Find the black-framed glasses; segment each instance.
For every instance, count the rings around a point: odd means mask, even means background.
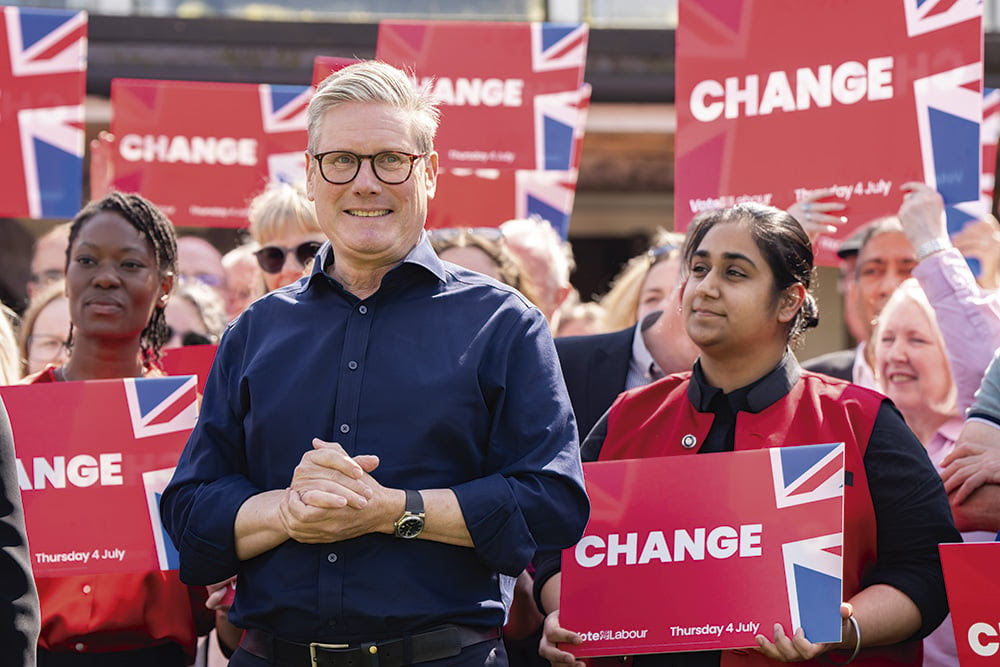
[[[49,269],[37,274],[32,273],[28,281],[40,288],[65,277],[65,272],[61,269]]]
[[[69,341],[62,338],[57,335],[45,334],[33,334],[28,336],[27,341],[27,348],[29,357],[36,359],[42,362],[50,362],[54,361],[63,355],[68,355],[70,350],[69,345]]]
[[[322,244],[318,241],[306,241],[293,248],[287,248],[275,245],[264,246],[254,253],[261,269],[270,274],[277,274],[281,272],[284,266],[287,254],[292,253],[303,268],[315,256]]]
[[[317,161],[322,178],[332,184],[339,185],[346,184],[354,180],[359,173],[362,160],[369,159],[375,175],[381,182],[391,185],[401,184],[408,180],[412,172],[414,162],[428,154],[414,154],[397,151],[384,151],[371,155],[361,155],[346,151],[329,151],[311,156]]]

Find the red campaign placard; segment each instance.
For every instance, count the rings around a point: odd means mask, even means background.
[[[438,177],[437,193],[428,207],[427,228],[456,227],[495,227],[510,219],[537,216],[550,222],[562,237],[566,239],[574,201],[577,171],[477,170],[441,170]]]
[[[947,204],[978,201],[980,167],[979,126],[982,115],[982,3],[977,0],[906,0],[874,3],[864,0],[821,3],[792,0],[746,0],[724,3],[707,0],[680,0],[676,56],[677,67],[676,228],[682,231],[697,212],[750,199],[785,208],[816,190],[831,189],[847,204],[848,223],[834,236],[819,237],[817,259],[833,265],[838,244],[859,226],[879,216],[895,213],[901,200],[901,183],[921,180],[941,191]]]
[[[84,12],[0,6],[0,157],[0,180],[4,185],[0,205],[0,217],[49,218],[70,218],[78,211],[82,202],[84,139],[84,108],[87,44],[87,16]]]
[[[844,444],[825,444],[718,454],[587,463],[583,465],[592,514],[581,542],[563,552],[560,624],[582,634],[585,642],[570,649],[579,657],[755,647],[754,635],[759,632],[769,636],[776,621],[789,633],[800,626],[812,642],[839,642],[841,629],[843,513]]]
[[[1000,139],[1000,89],[990,88],[985,88],[983,98],[983,117],[981,129],[982,157],[982,172],[981,189],[984,209],[988,212],[992,210],[992,201],[995,183],[997,152]]]
[[[160,361],[160,366],[167,375],[172,376],[193,375],[197,377],[197,389],[199,395],[203,395],[207,378],[214,360],[218,346],[209,344],[207,345],[194,345],[163,349]]]
[[[159,205],[175,224],[214,227],[245,227],[248,202],[270,182],[280,180],[300,184],[305,180],[306,111],[312,92],[311,86],[294,86],[113,79],[111,95],[112,111],[111,132],[114,136],[112,187],[141,194]]]
[[[419,84],[429,81],[441,103],[442,119],[436,142],[442,168],[489,168],[543,170],[569,170],[573,165],[572,141],[582,115],[580,89],[582,84],[589,32],[586,24],[517,23],[513,22],[381,21],[378,34],[376,57],[413,72]]]
[[[1000,585],[996,576],[997,564],[1000,560],[1000,543],[996,542],[980,543],[940,544],[939,548],[960,665],[966,667],[996,665],[1000,654]]]
[[[34,573],[38,577],[177,569],[177,554],[160,525],[158,503],[197,417],[196,383],[194,377],[166,377],[41,384],[0,387],[0,393],[9,413],[14,438],[18,474]]]

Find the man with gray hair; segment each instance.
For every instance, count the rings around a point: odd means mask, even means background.
[[[547,221],[538,217],[509,220],[501,224],[500,228],[507,246],[519,260],[526,271],[539,301],[539,306],[549,323],[552,331],[558,331],[560,308],[572,291],[570,276],[575,267],[570,244],[562,239],[552,225]]]
[[[310,103],[307,191],[328,241],[319,250],[311,274],[256,301],[227,328],[205,390],[200,416],[161,505],[164,522],[180,553],[180,577],[191,584],[207,584],[239,575],[230,620],[247,629],[231,665],[506,665],[500,635],[514,580],[538,549],[563,549],[581,537],[589,512],[570,405],[545,317],[514,290],[474,272],[442,264],[423,231],[428,201],[435,193],[438,159],[433,144],[438,115],[430,96],[400,70],[379,62],[362,62],[336,72],[324,81]]]

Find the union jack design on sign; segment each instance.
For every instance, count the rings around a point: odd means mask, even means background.
[[[536,216],[549,222],[559,233],[563,240],[567,238],[571,215],[574,201],[577,171],[530,171],[518,170],[515,177],[516,187],[516,218],[526,218]]]
[[[563,552],[560,623],[582,634],[586,640],[572,651],[579,657],[686,651],[719,650],[753,647],[758,632],[770,636],[774,623],[780,623],[789,635],[801,626],[810,642],[840,641],[842,586],[844,444],[840,443],[740,451],[717,454],[600,461],[583,465],[592,516],[579,544]],[[669,479],[669,494],[650,492],[663,487]]]
[[[159,509],[162,496],[165,489],[173,475],[175,467],[161,469],[144,472],[142,478],[145,491],[148,511],[159,566],[161,570],[179,569],[179,554],[163,525]]]
[[[588,28],[586,24],[572,25],[564,25],[548,23],[533,23],[532,28],[532,70],[538,72],[575,68],[585,67],[588,39]]]
[[[786,586],[793,628],[802,627],[812,642],[839,641],[841,626],[839,614],[830,612],[838,608],[842,598],[842,560],[843,532],[838,532],[786,543],[782,545]],[[770,452],[776,507],[780,508],[841,498],[844,490],[844,444],[840,443],[803,447],[772,448]]]
[[[0,217],[65,218],[74,216],[82,202],[84,135],[83,127],[87,39],[87,17],[84,12],[0,7],[0,119],[0,154],[5,158],[0,164],[0,178],[5,183],[4,196],[0,198]]]
[[[161,378],[131,378],[123,380],[134,437],[143,438],[180,431],[190,430],[194,427],[198,413],[196,376],[172,376]]]

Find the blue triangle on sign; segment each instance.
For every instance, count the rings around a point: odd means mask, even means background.
[[[576,29],[578,25],[544,24],[542,28],[542,49],[548,49]]]
[[[175,377],[153,378],[139,378],[135,379],[136,394],[138,399],[140,411],[144,415],[161,403],[189,380],[190,376],[177,376]]]
[[[21,8],[20,13],[20,20],[23,46],[24,50],[33,45],[64,23],[71,19],[78,12],[61,10],[33,9]]]
[[[783,476],[783,481],[786,485],[804,473],[835,448],[839,444],[825,444],[780,448]]]
[[[306,89],[301,86],[279,85],[272,85],[270,88],[272,104],[272,108],[276,111],[280,109],[300,95]]]

